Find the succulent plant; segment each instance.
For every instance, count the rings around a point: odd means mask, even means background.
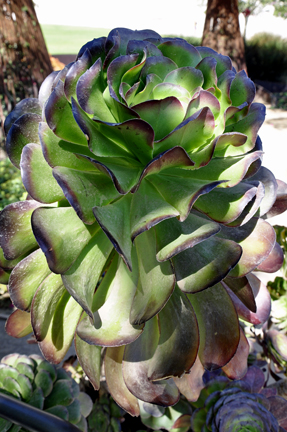
[[[55,415],[74,424],[83,432],[87,431],[87,425],[86,418],[91,412],[93,403],[90,397],[85,393],[81,392],[78,384],[67,373],[63,368],[56,367],[39,356],[35,355],[28,356],[15,353],[3,357],[0,364],[0,393],[5,393],[39,409]],[[27,430],[19,426],[14,425],[6,419],[0,418],[0,429],[2,432],[10,430],[14,432]]]
[[[90,414],[87,419],[89,432],[121,432],[121,423],[124,419],[125,412],[117,405],[109,395],[104,394],[95,402],[92,410]]]
[[[225,377],[221,376],[209,381],[203,390],[198,401],[196,402],[197,408],[193,413],[191,417],[191,427],[193,432],[206,432],[210,431],[233,432],[251,432],[255,431],[270,432],[274,432],[285,431],[287,426],[287,401],[278,395],[275,388],[263,388],[265,381],[264,373],[257,366],[251,366],[243,379],[238,381],[231,382]]]
[[[165,406],[176,404],[181,392],[196,400],[201,387],[192,371],[221,368],[232,378],[238,378],[247,371],[248,342],[239,327],[238,316],[256,324],[267,320],[270,309],[270,297],[266,288],[252,272],[256,267],[262,271],[276,271],[283,261],[273,228],[263,219],[274,206],[278,186],[273,174],[261,165],[263,151],[258,131],[264,120],[266,107],[254,102],[255,86],[243,71],[236,73],[229,58],[205,47],[194,47],[182,39],[163,38],[151,30],[135,31],[119,28],[111,31],[107,38],[94,39],[82,47],[75,61],[47,77],[40,89],[39,98],[22,100],[7,118],[5,124],[7,134],[6,149],[13,164],[20,169],[23,183],[29,195],[29,200],[9,205],[0,213],[0,265],[9,281],[9,291],[16,310],[7,321],[6,330],[11,336],[20,337],[33,331],[43,355],[54,364],[62,360],[74,338],[79,361],[95,388],[99,388],[103,356],[107,383],[113,398],[132,415],[139,415],[139,400]],[[194,391],[191,396],[191,377]]]

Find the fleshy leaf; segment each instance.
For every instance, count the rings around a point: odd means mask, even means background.
[[[148,57],[144,66],[141,73],[141,78],[144,83],[145,81],[147,76],[151,74],[155,74],[156,75],[163,81],[166,75],[177,68],[177,65],[170,59],[166,57],[165,57],[151,56],[153,57]]]
[[[154,131],[155,135],[155,140],[159,140],[163,138],[167,135],[181,123],[184,117],[184,110],[179,100],[175,96],[171,96],[164,99],[156,100],[150,100],[137,105],[134,105],[133,108],[140,116],[144,120],[151,125]]]
[[[238,107],[242,105],[242,104],[246,102],[250,105],[254,99],[256,91],[255,85],[251,79],[247,76],[245,71],[242,70],[236,74],[231,84],[230,91],[230,96],[232,103],[232,105]]]
[[[8,335],[13,337],[18,338],[24,337],[28,335],[33,332],[32,331],[31,318],[30,313],[22,311],[18,309],[14,310],[7,320],[5,326],[5,330]]]
[[[217,284],[200,292],[187,295],[195,311],[199,326],[200,332],[199,358],[204,367],[209,370],[217,369],[226,365],[231,359],[236,352],[240,337],[239,326],[237,314],[232,302],[226,291],[221,284]]]
[[[24,114],[32,113],[34,114],[41,115],[42,113],[42,109],[40,105],[39,100],[36,98],[25,98],[16,104],[14,108],[7,116],[4,123],[4,130],[6,135],[7,135],[11,127],[15,122],[20,117]]]
[[[135,245],[137,252],[139,275],[136,291],[133,300],[130,312],[130,322],[138,325],[144,323],[158,313],[165,305],[173,291],[175,283],[175,279],[170,262],[160,263],[155,258],[156,248],[156,232],[152,229],[147,231],[136,238]]]
[[[123,361],[123,375],[125,383],[130,392],[139,399],[154,404],[165,406],[174,405],[179,399],[179,393],[172,379],[154,382],[148,379],[148,371],[150,363],[158,344],[159,338],[159,331],[157,318],[155,317],[146,322],[144,331],[139,338],[132,343],[126,346]]]
[[[198,244],[193,247],[182,252],[175,256],[173,260],[177,282],[180,289],[185,292],[192,293],[204,290],[206,288],[210,287],[224,278],[236,264],[239,260],[242,253],[241,247],[233,241],[220,239],[214,236]]]
[[[119,195],[111,179],[105,175],[99,172],[89,172],[66,168],[67,167],[55,167],[53,170],[53,175],[64,193],[66,198],[74,209],[81,220],[86,224],[93,224],[95,219],[92,208],[97,205],[101,206],[109,203]]]
[[[46,163],[40,146],[35,144],[27,144],[24,148],[22,152],[20,164],[22,181],[27,191],[32,198],[39,202],[45,203],[49,204],[60,200],[64,198],[63,191],[55,180],[52,174],[52,168]]]
[[[278,188],[275,177],[272,172],[265,167],[261,166],[259,170],[252,177],[247,180],[250,181],[260,181],[264,186],[265,193],[260,205],[260,216],[262,216],[268,212],[272,207],[275,201]]]
[[[232,63],[230,57],[221,54],[208,47],[200,46],[196,48],[202,58],[209,57],[213,57],[216,61],[216,71],[218,78],[223,73],[232,69]]]
[[[95,390],[99,390],[100,386],[101,364],[101,353],[102,347],[97,346],[95,345],[91,345],[82,340],[76,333],[75,336],[75,347],[78,359],[79,362],[85,373],[91,382]]]
[[[200,90],[200,91],[195,93],[188,106],[186,111],[185,118],[186,119],[193,115],[198,111],[206,107],[210,108],[210,109],[213,114],[216,120],[220,112],[220,104],[218,100],[213,94],[208,91],[204,90]]]
[[[203,379],[203,375],[205,371],[197,355],[195,362],[192,367],[189,373],[185,374],[181,377],[174,377],[174,381],[176,385],[179,389],[181,394],[182,394],[186,397],[188,401],[193,402],[197,401],[201,391],[205,386]]]
[[[255,313],[256,313],[256,304],[252,288],[251,287],[246,276],[241,278],[232,278],[227,276],[222,282],[226,288],[226,284],[227,285],[246,307],[251,311]]]
[[[30,251],[37,249],[38,245],[33,234],[30,221],[32,212],[41,205],[35,201],[30,200],[28,201],[21,201],[8,205],[0,214],[0,245],[4,253],[4,257],[8,260],[13,260]]]
[[[148,374],[150,380],[157,380],[174,376],[180,377],[184,373],[188,372],[194,363],[196,358],[199,344],[199,335],[196,317],[192,307],[185,294],[183,294],[177,286],[171,297],[163,309],[159,313],[158,317],[159,319],[160,335],[158,345],[149,365]]]
[[[72,207],[62,207],[58,208],[40,208],[33,212],[32,221],[33,232],[37,241],[45,255],[50,269],[55,273],[64,273],[73,263],[79,255],[84,247],[99,228],[96,222],[92,225],[85,225],[78,217]]]
[[[259,264],[256,269],[256,270],[261,271],[268,273],[272,273],[276,272],[280,270],[283,264],[284,260],[284,253],[279,243],[276,242],[273,249],[272,250],[266,259]]]
[[[131,257],[132,246],[130,222],[130,212],[131,194],[125,195],[115,202],[102,207],[93,207],[94,214],[99,224],[108,237],[110,239],[116,250],[122,257],[125,262],[130,269],[132,268]]]
[[[103,273],[105,264],[112,250],[112,244],[102,230],[98,230],[97,232],[90,241],[83,249],[78,257],[69,269],[62,276],[63,283],[68,291],[82,307],[91,318],[94,317],[91,310],[95,288],[102,273]],[[89,271],[93,268],[93,272]]]
[[[276,199],[273,205],[267,214],[267,217],[270,218],[280,214],[287,210],[287,184],[284,182],[280,180],[276,180],[278,187],[276,197]]]
[[[156,256],[157,260],[161,262],[171,258],[188,248],[190,248],[212,236],[219,232],[220,227],[217,223],[204,219],[197,215],[190,213],[185,221],[181,223],[178,222],[176,218],[163,222],[156,227],[156,231],[159,245],[159,250]]]
[[[11,127],[8,133],[6,140],[6,150],[9,157],[14,166],[20,169],[20,160],[22,151],[25,146],[30,143],[40,144],[38,134],[38,130],[39,124],[42,119],[40,115],[32,113],[24,114],[15,121]]]
[[[76,89],[77,83],[80,78],[93,63],[90,52],[87,48],[82,56],[72,65],[67,74],[65,79],[64,86],[64,92],[68,100],[70,101],[72,97],[76,98]]]
[[[58,137],[71,142],[85,146],[87,146],[87,139],[75,120],[73,114],[71,106],[64,93],[64,83],[60,80],[56,87],[51,94],[46,104],[45,109],[45,114],[47,123],[50,128]]]
[[[205,57],[197,64],[196,69],[197,69],[201,71],[204,77],[204,83],[202,86],[204,90],[214,87],[217,85],[217,77],[216,70],[217,62],[214,58],[210,57]]]
[[[191,96],[190,95],[188,91],[183,87],[179,85],[171,83],[165,82],[163,82],[154,87],[153,92],[152,90],[151,98],[154,99],[160,100],[161,99],[165,99],[169,97],[174,97],[178,99],[183,107],[184,111],[188,105]]]
[[[76,89],[78,102],[82,109],[89,114],[93,114],[97,118],[103,121],[112,122],[112,124],[115,120],[113,116],[107,106],[104,100],[103,96],[104,86],[105,86],[104,81],[102,70],[102,63],[100,58],[79,78]]]
[[[122,362],[125,346],[121,346],[119,347],[108,347],[106,351],[105,358],[105,374],[107,385],[111,394],[113,398],[117,403],[119,405],[132,416],[139,416],[139,406],[137,398],[128,390],[124,381],[122,373]]]
[[[51,363],[60,363],[66,354],[70,346],[73,339],[77,323],[82,312],[82,308],[69,294],[65,289],[60,275],[52,274],[44,280],[38,289],[34,297],[31,310],[31,319],[34,333],[44,357]]]
[[[201,61],[201,57],[199,53],[195,47],[191,45],[183,39],[176,39],[171,41],[166,41],[159,45],[158,44],[158,49],[160,49],[164,56],[168,57],[172,60],[177,64],[178,68],[190,66],[188,67],[194,67]]]
[[[164,81],[170,83],[177,84],[183,87],[192,95],[193,95],[195,89],[202,86],[204,79],[202,73],[198,70],[193,67],[182,67],[170,72],[165,78]]]
[[[204,144],[212,136],[215,125],[214,121],[214,117],[210,109],[207,107],[200,110],[177,126],[171,133],[161,140],[155,143],[155,148],[154,150],[156,155],[174,147],[175,146],[182,146],[188,153],[196,150]]]
[[[93,324],[88,316],[84,317],[77,327],[77,333],[79,337],[88,343],[103,346],[118,346],[128,344],[134,341],[142,332],[143,326],[131,325],[129,318],[130,310],[133,298],[136,288],[136,284],[138,277],[138,273],[135,269],[131,274],[121,259],[118,258],[114,260],[114,265],[118,264],[114,278],[112,280],[106,275],[95,294],[93,313]],[[100,307],[96,304],[99,300]],[[101,306],[103,297],[105,300]],[[115,310],[115,303],[117,306]]]
[[[235,354],[227,364],[222,368],[223,372],[227,375],[228,378],[237,380],[242,378],[246,373],[248,369],[247,358],[248,360],[249,351],[250,347],[247,339],[242,329],[240,327],[240,340]]]
[[[132,54],[128,55],[123,55],[114,59],[109,66],[107,72],[107,80],[109,88],[110,93],[113,98],[120,101],[119,90],[122,78],[125,74],[128,71],[137,64],[139,54]]]
[[[53,89],[53,86],[54,82],[59,75],[59,71],[54,71],[48,75],[44,80],[40,87],[38,97],[39,103],[42,109],[44,109],[43,108],[51,93]]]
[[[29,310],[34,295],[38,287],[51,272],[47,264],[45,256],[41,250],[42,249],[38,249],[22,260],[12,271],[9,282],[9,293],[14,305],[19,309],[25,311]]]

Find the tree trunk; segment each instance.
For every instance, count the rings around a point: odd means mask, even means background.
[[[31,97],[37,97],[39,88],[45,77],[52,71],[52,67],[40,26],[37,19],[32,0],[0,0],[0,106],[0,119],[3,127],[4,118],[20,99]],[[1,127],[0,129],[0,143],[1,141]]]
[[[222,54],[227,55],[231,58],[234,66],[237,70],[246,69],[245,56],[244,42],[240,32],[239,23],[238,0],[208,0],[207,9],[202,41],[202,46],[207,46],[217,51]]]

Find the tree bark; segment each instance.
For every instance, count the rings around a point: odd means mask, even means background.
[[[205,23],[202,40],[202,45],[209,47],[224,55],[228,55],[231,59],[236,70],[246,69],[245,56],[244,42],[240,32],[239,21],[238,0],[208,0],[208,2]]]
[[[2,105],[0,111],[0,120],[2,120],[2,127],[4,118],[20,99],[30,97],[37,97],[39,88],[44,79],[52,70],[50,59],[39,23],[34,8],[32,0],[0,0],[0,105]]]

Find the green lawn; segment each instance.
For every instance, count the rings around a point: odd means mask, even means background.
[[[109,29],[96,28],[78,27],[69,26],[53,25],[41,25],[41,26],[46,43],[49,53],[53,55],[60,54],[77,54],[79,50],[86,42],[99,37],[108,35]]]

